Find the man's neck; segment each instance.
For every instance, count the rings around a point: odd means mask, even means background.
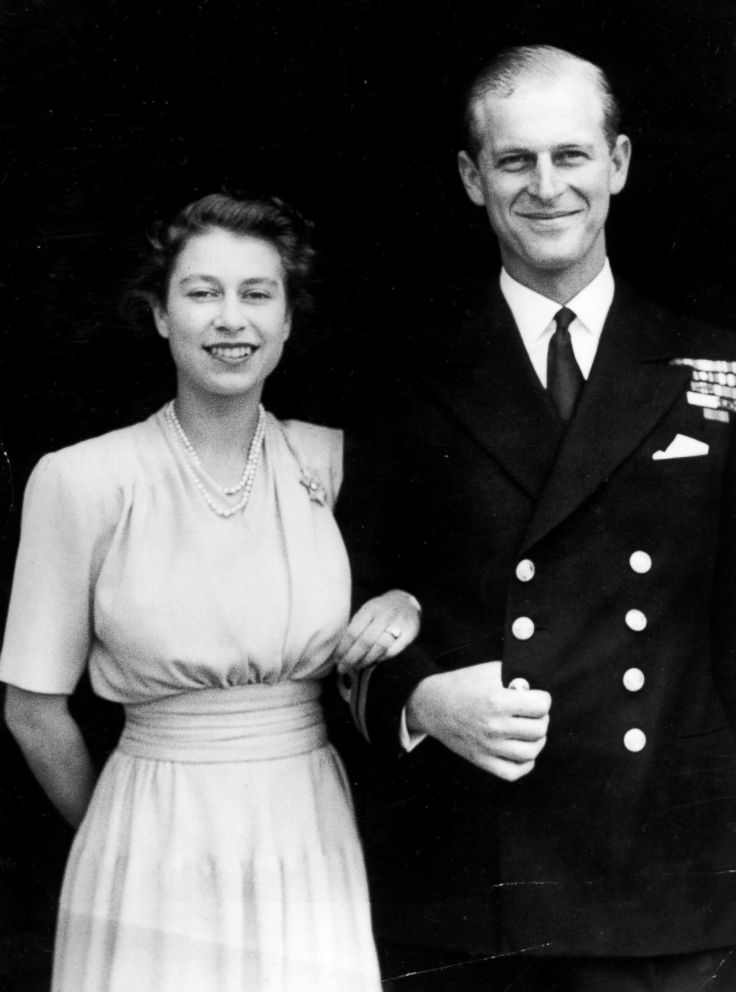
[[[605,263],[605,250],[601,259],[595,259],[592,265],[589,260],[579,265],[563,270],[531,270],[526,266],[518,264],[515,258],[503,258],[504,267],[510,276],[519,283],[562,306],[566,305],[600,273]]]

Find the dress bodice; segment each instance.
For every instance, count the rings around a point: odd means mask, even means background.
[[[184,455],[161,410],[145,421],[45,456],[33,472],[26,492],[22,533],[0,671],[2,679],[35,691],[70,692],[88,663],[93,686],[101,696],[122,702],[136,702],[189,690],[320,677],[329,666],[328,659],[348,618],[350,594],[349,566],[331,510],[341,479],[342,433],[296,421],[281,423],[268,414],[263,453],[247,508],[228,518],[219,517],[204,503],[187,468]]]

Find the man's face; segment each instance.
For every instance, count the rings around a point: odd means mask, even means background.
[[[475,104],[476,124],[483,143],[476,163],[463,151],[458,158],[461,177],[471,201],[486,208],[490,222],[499,240],[504,266],[512,276],[532,288],[560,277],[570,277],[584,285],[601,269],[605,256],[605,224],[611,195],[619,192],[625,184],[630,155],[630,142],[623,134],[611,150],[604,134],[601,97],[593,81],[578,69],[570,68],[551,78],[534,77],[523,79],[508,98],[488,94]]]

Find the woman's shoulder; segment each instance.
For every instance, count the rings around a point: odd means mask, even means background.
[[[330,505],[334,504],[342,482],[343,472],[343,430],[332,428],[298,420],[276,421],[274,417],[274,422],[279,425],[285,436],[289,447],[299,463],[304,477],[308,480],[315,476],[321,487],[326,490]]]
[[[301,453],[323,456],[328,458],[337,452],[341,452],[343,444],[343,430],[324,426],[304,421],[290,419],[278,422],[292,445],[297,447]]]
[[[143,421],[80,441],[44,455],[34,469],[31,478],[36,483],[45,478],[66,482],[75,490],[88,492],[109,489],[134,472],[142,445],[147,447],[153,442],[155,429],[155,415]]]

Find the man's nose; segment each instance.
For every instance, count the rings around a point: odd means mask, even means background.
[[[558,195],[562,187],[560,175],[554,163],[548,158],[539,158],[536,163],[529,185],[530,192],[538,199],[547,201],[552,200]]]

